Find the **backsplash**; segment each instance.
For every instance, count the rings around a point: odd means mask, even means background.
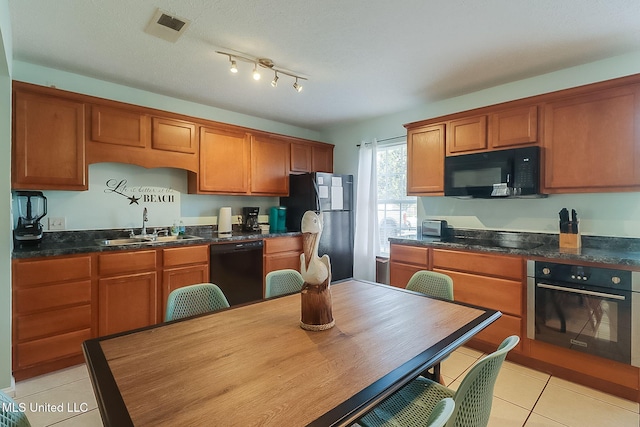
[[[504,200],[470,199],[459,199],[452,197],[418,197],[418,219],[445,219],[453,228],[484,230],[519,231],[558,234],[559,212],[563,207],[576,210],[580,219],[580,230],[583,236],[604,236],[640,238],[640,193],[631,192],[627,193],[595,193],[550,195],[546,198],[532,199],[508,199]]]
[[[260,208],[260,215],[268,215],[268,209],[280,203],[277,197],[194,195],[187,193],[187,171],[170,168],[147,169],[132,165],[112,163],[89,164],[89,189],[85,191],[44,191],[48,204],[48,212],[42,221],[46,233],[49,218],[65,218],[65,231],[138,228],[142,227],[142,213],[145,206],[148,211],[147,227],[167,227],[178,221],[182,221],[187,225],[217,225],[217,218],[220,207],[231,206],[233,218],[241,215],[243,206],[254,206]],[[17,211],[14,206],[14,225]]]

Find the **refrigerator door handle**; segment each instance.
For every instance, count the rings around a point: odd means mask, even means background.
[[[314,191],[315,201],[315,208],[316,212],[320,212],[321,210],[320,200],[318,184],[316,179],[312,179]]]

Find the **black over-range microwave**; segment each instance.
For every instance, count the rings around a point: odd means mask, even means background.
[[[540,148],[535,146],[520,148],[445,157],[445,196],[461,196],[483,198],[501,197],[534,196],[539,194]]]

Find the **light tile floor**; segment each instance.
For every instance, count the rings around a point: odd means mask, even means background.
[[[578,427],[640,427],[640,409],[639,404],[579,385],[506,361],[503,365],[494,390],[494,399],[489,427],[559,427],[563,426]],[[55,426],[60,427],[93,427],[102,425],[87,371],[85,365],[81,365],[16,383],[15,400],[26,407],[28,417],[33,427]],[[442,363],[442,373],[445,383],[452,388],[456,388],[467,371],[484,353],[464,347],[456,351]]]

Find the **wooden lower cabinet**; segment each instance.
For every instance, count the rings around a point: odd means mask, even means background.
[[[125,251],[98,255],[98,335],[101,336],[156,324],[159,320],[157,268],[159,267],[156,250]]]
[[[303,252],[302,243],[302,236],[294,236],[292,237],[283,237],[269,238],[264,240],[263,259],[263,272],[265,277],[268,272],[284,269],[292,269],[300,271],[301,265],[300,256]]]
[[[161,307],[162,321],[166,311],[166,307],[168,296],[173,290],[190,285],[209,282],[209,245],[204,245],[200,246],[189,246],[177,248],[162,249],[163,261]]]
[[[98,332],[100,336],[107,335],[147,326],[158,323],[158,309],[157,276],[155,271],[150,272],[118,276],[99,280],[99,327]]]
[[[454,285],[454,300],[502,311],[502,317],[473,338],[472,342],[479,342],[488,344],[495,349],[507,336],[516,335],[521,338],[521,342],[514,348],[514,352],[522,352],[524,335],[525,279],[524,261],[522,257],[505,255],[448,250],[433,249],[433,270],[449,275],[453,279]]]
[[[405,288],[410,278],[418,271],[428,269],[429,255],[429,248],[425,247],[410,246],[395,244],[391,244],[390,247],[389,281],[390,285],[402,288]]]
[[[90,255],[77,256],[45,258],[23,260],[13,260],[12,356],[14,377],[19,380],[76,364],[83,361],[81,346],[82,342],[93,337],[92,290],[91,272],[93,263]]]

